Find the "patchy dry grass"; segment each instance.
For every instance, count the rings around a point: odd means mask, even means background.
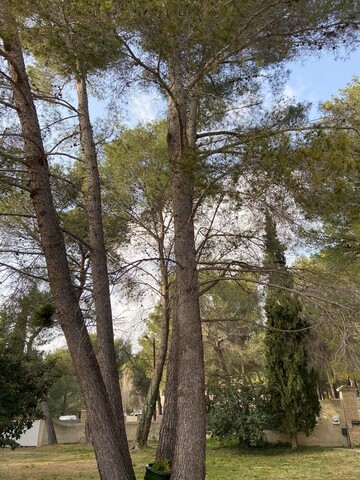
[[[49,479],[70,480],[76,479],[93,480],[98,479],[95,459],[92,449],[81,445],[61,445],[52,447],[39,447],[41,448],[29,447],[19,448],[13,451],[9,449],[4,449],[0,450],[0,479],[29,480],[51,480]]]
[[[360,450],[319,448],[315,447],[300,448],[295,451],[288,447],[274,447],[247,451],[236,446],[222,447],[214,442],[209,442],[207,452],[207,480],[238,480],[242,479],[251,480],[296,480],[300,479],[317,480],[328,480],[333,477],[339,480],[354,480],[360,478]]]
[[[224,447],[213,441],[209,441],[207,455],[207,480],[296,480],[300,479],[317,480],[327,480],[334,477],[338,480],[349,480],[360,478],[360,450],[313,448],[300,448],[296,452],[286,447],[267,448],[247,451],[232,445]],[[61,445],[54,447],[28,448],[20,448],[14,451],[7,449],[0,449],[0,480],[93,480],[98,479],[95,459],[92,449],[84,445]],[[132,456],[137,479],[142,480],[144,475],[144,466],[153,459],[155,452],[155,445],[144,450],[132,452]]]

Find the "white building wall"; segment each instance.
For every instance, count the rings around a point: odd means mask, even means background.
[[[38,442],[40,425],[41,420],[36,420],[33,422],[33,426],[29,429],[23,434],[21,436],[19,440],[17,440],[17,443],[24,447],[29,446],[38,446]]]

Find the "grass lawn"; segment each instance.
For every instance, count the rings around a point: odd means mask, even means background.
[[[257,479],[276,480],[294,480],[298,479],[321,480],[328,480],[333,477],[339,480],[351,480],[360,478],[360,450],[318,448],[314,447],[300,448],[296,451],[286,447],[267,448],[247,451],[240,449],[236,446],[221,446],[214,441],[209,441],[207,451],[207,480],[253,480]],[[92,449],[84,445],[60,445],[55,447],[27,448],[20,448],[14,451],[7,449],[0,449],[0,480],[94,480],[98,478],[94,456]],[[133,463],[138,480],[142,480],[144,476],[144,465],[153,459],[155,449],[154,445],[144,450],[133,452]]]

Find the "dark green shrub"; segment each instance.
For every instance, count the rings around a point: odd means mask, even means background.
[[[207,407],[207,430],[213,437],[217,438],[221,441],[233,439],[237,439],[241,445],[246,447],[257,446],[264,444],[263,430],[271,428],[272,424],[272,418],[268,412],[268,400],[264,385],[260,384],[256,385],[245,385],[239,384],[227,383],[221,386],[213,388],[208,392]]]
[[[44,367],[41,361],[34,356],[25,355],[21,357],[13,355],[7,348],[0,350],[0,448],[8,445],[14,448],[17,446],[17,441],[25,431],[32,426],[32,419],[38,417],[40,413],[39,408],[40,403],[46,394],[47,387],[44,374]]]

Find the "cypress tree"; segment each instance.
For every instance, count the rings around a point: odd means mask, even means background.
[[[268,328],[266,336],[267,376],[271,398],[271,409],[276,421],[276,427],[281,431],[290,435],[293,447],[297,447],[297,433],[302,432],[309,435],[316,425],[316,417],[320,411],[320,406],[316,390],[317,376],[313,368],[309,368],[306,344],[309,330],[309,325],[303,313],[301,303],[297,295],[291,291],[293,284],[293,278],[286,266],[285,249],[277,237],[276,226],[270,215],[266,214],[265,250],[265,266],[269,269],[267,293],[265,308]]]

